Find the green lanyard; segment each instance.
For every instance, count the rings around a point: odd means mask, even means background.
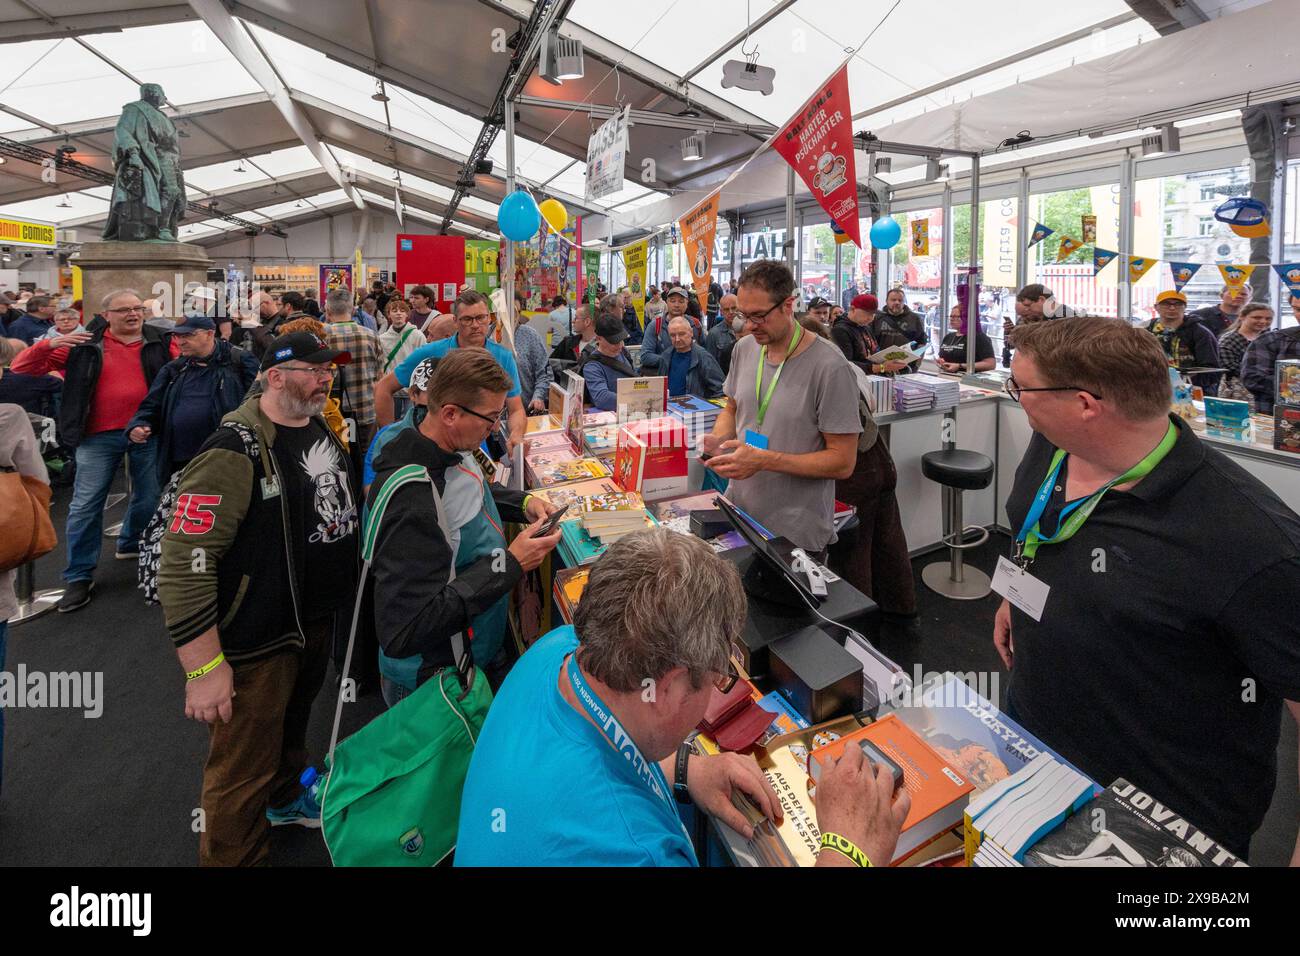
[[[1096,508],[1102,498],[1113,486],[1145,476],[1151,472],[1175,445],[1178,435],[1178,428],[1170,421],[1166,434],[1158,445],[1134,467],[1108,482],[1090,496],[1068,504],[1062,510],[1056,534],[1048,538],[1039,534],[1039,521],[1050,498],[1061,467],[1067,454],[1064,450],[1057,449],[1052,459],[1047,475],[1038,492],[1017,536],[1016,560],[1024,569],[1034,558],[1040,544],[1052,544],[1064,542],[1073,536]]]
[[[781,376],[785,363],[797,348],[803,333],[803,327],[796,322],[794,335],[785,357],[780,364],[765,394],[761,390],[767,350],[766,344],[761,348],[756,377],[756,398],[759,403],[756,416],[756,427],[761,429],[770,401]]]

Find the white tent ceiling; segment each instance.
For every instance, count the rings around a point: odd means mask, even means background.
[[[624,190],[597,202],[582,202],[586,140],[596,122],[586,112],[529,105],[518,110],[516,158],[521,177],[541,194],[558,195],[573,211],[612,212],[616,231],[660,225],[701,187],[721,180],[847,56],[856,129],[871,129],[887,139],[982,149],[1025,127],[1039,137],[1126,119],[1155,108],[1260,88],[1300,73],[1285,45],[1300,12],[1300,0],[1199,0],[1187,5],[1210,23],[1162,38],[1122,0],[1053,5],[1036,0],[751,0],[640,0],[635,4],[574,0],[560,30],[585,42],[586,76],[554,87],[532,74],[524,93],[539,98],[678,113],[693,109],[702,129],[717,121],[752,125],[753,132],[710,132],[705,161],[682,161],[679,129],[634,125]],[[0,134],[50,150],[70,137],[82,161],[106,169],[114,119],[142,81],[162,84],[188,135],[182,146],[192,199],[267,218],[328,213],[335,186],[267,96],[188,4],[162,0],[0,0]],[[371,202],[391,204],[392,170],[399,170],[412,208],[438,216],[504,76],[508,55],[494,50],[494,39],[512,34],[532,13],[532,0],[223,0],[224,7],[264,52],[317,136]],[[93,228],[106,209],[106,190],[75,182],[43,183],[38,170],[12,159],[0,167],[0,209]],[[497,175],[480,177],[456,213],[453,229],[492,230],[495,205],[503,196],[504,136],[491,149]],[[722,63],[743,49],[778,71],[772,96],[722,87]],[[760,161],[751,179],[732,188],[738,201],[777,198],[783,191],[777,167]],[[644,158],[655,159],[653,182],[639,182]],[[373,100],[377,76],[385,80],[388,104]],[[1208,43],[1220,59],[1205,58]]]

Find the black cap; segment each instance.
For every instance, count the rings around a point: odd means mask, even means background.
[[[595,319],[595,334],[611,343],[620,342],[626,338],[627,333],[620,318],[609,314],[602,314]]]
[[[187,315],[173,326],[172,335],[187,335],[201,330],[216,331],[216,325],[213,319],[202,315]]]
[[[807,308],[810,310],[818,308],[827,307],[831,305],[831,303],[823,297],[817,296],[812,299],[808,304]]]
[[[322,363],[349,364],[352,359],[350,352],[331,349],[320,339],[310,332],[294,332],[277,337],[268,345],[260,367],[263,371],[288,361],[295,360],[311,363]]]

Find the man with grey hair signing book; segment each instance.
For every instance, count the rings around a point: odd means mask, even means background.
[[[858,435],[864,430],[858,409],[859,390],[848,362],[832,342],[806,332],[794,318],[795,280],[787,266],[774,260],[761,260],[748,267],[739,280],[739,315],[752,325],[753,333],[736,343],[724,389],[728,401],[701,446],[711,470],[729,481],[726,497],[765,528],[817,557],[834,541],[833,517],[835,481],[852,476],[857,458]]]
[[[677,802],[690,802],[750,839],[753,830],[732,802],[733,789],[744,795],[770,820],[780,820],[780,800],[752,758],[738,754],[694,755],[684,742],[704,716],[713,692],[730,690],[739,676],[732,661],[745,616],[745,600],[737,571],[701,539],[653,528],[618,540],[595,562],[573,623],[546,634],[521,658],[498,692],[479,737],[462,796],[456,859],[457,866],[695,866],[698,858],[677,811]],[[818,866],[866,866],[889,861],[911,802],[905,790],[894,793],[892,776],[863,761],[861,749],[851,747],[818,782],[817,823],[824,838]]]

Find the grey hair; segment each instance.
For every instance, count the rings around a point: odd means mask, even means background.
[[[348,289],[340,287],[331,290],[327,293],[324,305],[326,313],[332,315],[338,315],[351,314],[353,307],[353,295]]]
[[[621,317],[623,313],[623,309],[620,293],[608,293],[599,299],[597,314],[609,314]]]
[[[128,295],[141,299],[140,295],[136,290],[128,288],[124,288],[110,292],[102,298],[100,312],[107,311],[109,307],[116,298]]]
[[[7,368],[18,355],[27,348],[26,342],[20,339],[0,337],[0,369]]]
[[[685,667],[695,688],[699,688],[710,673],[727,673],[730,645],[739,638],[745,617],[746,602],[737,570],[701,539],[660,528],[637,532],[617,541],[593,564],[584,596],[575,613],[574,625],[581,644],[581,664],[592,676],[618,691],[639,690],[647,678],[658,680],[674,667]]]
[[[78,310],[71,308],[60,308],[54,314],[54,318],[58,318],[64,316],[75,316],[80,322],[81,318],[81,314]]]
[[[685,326],[689,331],[691,328],[691,321],[684,315],[680,316],[675,316],[668,321],[667,326],[670,330],[675,323],[679,323]]]

